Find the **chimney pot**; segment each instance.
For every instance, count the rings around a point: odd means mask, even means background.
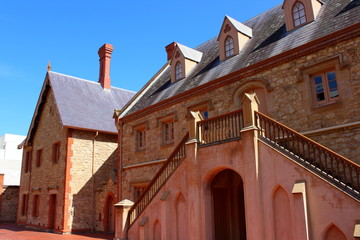
[[[98,54],[100,58],[99,60],[100,62],[99,81],[99,82],[104,89],[110,89],[111,87],[110,70],[110,66],[111,54],[113,50],[113,46],[110,44],[106,43],[101,47],[99,49]]]
[[[167,56],[167,60],[170,60],[172,58],[173,52],[175,48],[176,44],[176,42],[173,42],[171,43],[164,48],[166,48]]]

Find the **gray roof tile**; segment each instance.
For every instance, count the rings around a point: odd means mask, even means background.
[[[217,36],[195,48],[197,50],[203,53],[202,59],[187,78],[173,83],[170,80],[170,68],[157,78],[157,82],[152,85],[124,116],[128,115],[177,95],[188,90],[229,74],[230,73],[239,70],[248,66],[290,50],[360,22],[360,0],[324,0],[324,4],[319,13],[316,20],[292,31],[287,32],[286,30],[282,5],[277,6],[243,23],[252,29],[254,35],[245,45],[241,53],[233,57],[223,61],[219,61]]]
[[[113,116],[114,109],[121,109],[135,94],[135,92],[114,87],[109,90],[103,89],[99,83],[78,78],[54,72],[49,72],[49,82],[54,94],[56,103],[60,114],[61,121],[64,126],[85,129],[107,132],[117,132],[114,121]]]

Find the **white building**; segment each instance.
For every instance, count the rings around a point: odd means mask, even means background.
[[[4,186],[20,186],[21,159],[22,161],[22,149],[18,149],[18,145],[22,143],[26,136],[17,135],[9,134],[5,134],[2,136],[0,136],[0,173],[5,174],[4,181]]]

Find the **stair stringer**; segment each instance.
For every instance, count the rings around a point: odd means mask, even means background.
[[[274,226],[273,221],[274,213],[272,205],[272,196],[274,188],[280,185],[285,189],[292,198],[290,199],[292,216],[292,223],[294,235],[294,239],[306,229],[306,225],[308,225],[309,233],[311,239],[322,239],[323,233],[329,224],[336,224],[345,234],[348,239],[352,239],[355,224],[360,218],[360,202],[323,178],[298,163],[290,157],[263,141],[258,139],[258,149],[260,166],[259,173],[259,179],[262,191],[262,199],[264,212],[265,232],[273,236]],[[305,182],[306,199],[302,199],[296,194],[292,194],[294,185],[300,182]],[[307,208],[307,214],[304,213],[304,204],[304,200]],[[304,220],[307,216],[307,222],[303,221],[299,222],[299,218]]]

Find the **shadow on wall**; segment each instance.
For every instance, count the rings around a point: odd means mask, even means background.
[[[110,211],[106,210],[106,199],[110,192],[116,198],[117,174],[117,147],[113,152],[82,188],[78,193],[73,195],[73,204],[72,215],[73,219],[71,227],[73,231],[91,231],[112,232],[114,228],[104,227],[104,223],[109,222],[109,216],[105,216]],[[114,217],[112,213],[110,217]]]
[[[4,187],[4,190],[1,195],[0,212],[0,221],[3,222],[14,222],[16,221],[16,217],[18,206],[19,186],[7,186],[9,187]]]

